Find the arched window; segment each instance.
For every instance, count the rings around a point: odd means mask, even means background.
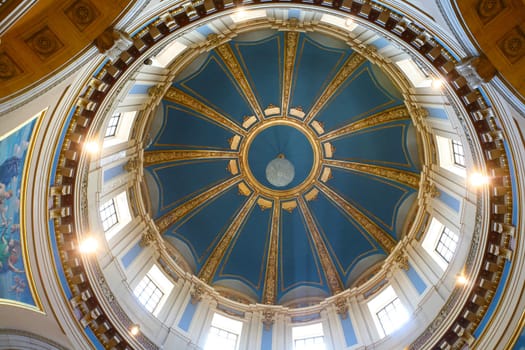
[[[206,343],[205,350],[214,350],[218,349],[225,350],[238,350],[239,346],[239,341],[242,329],[242,322],[220,315],[222,314],[215,313],[213,317],[211,326],[208,335]]]
[[[389,286],[372,299],[368,304],[368,306],[379,334],[381,338],[382,338],[392,333],[403,326],[408,321],[409,317],[408,312],[399,299],[392,286]]]
[[[154,315],[157,316],[161,309],[167,297],[172,290],[174,286],[173,284],[155,264],[150,269],[134,289],[133,292],[141,304],[150,312]]]

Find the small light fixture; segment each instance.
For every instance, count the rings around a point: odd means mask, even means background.
[[[89,153],[92,154],[96,154],[100,149],[100,147],[98,143],[94,141],[89,141],[84,144],[84,146],[85,150]]]
[[[140,326],[137,324],[133,324],[130,328],[130,334],[134,336],[136,336],[140,331]]]
[[[482,173],[476,172],[469,176],[469,182],[472,186],[477,187],[479,187],[490,183],[490,178]]]
[[[247,14],[245,10],[241,7],[232,15],[232,20],[233,18],[234,22],[238,22],[243,20],[245,19]]]
[[[457,274],[456,280],[458,284],[462,285],[466,285],[468,282],[468,280],[466,276],[462,273],[458,275]]]
[[[444,83],[444,81],[442,79],[438,78],[433,78],[431,83],[431,87],[436,90],[441,89]]]
[[[79,245],[79,250],[81,253],[88,254],[93,253],[97,250],[98,246],[98,242],[95,238],[91,237],[86,237]]]
[[[271,184],[276,187],[284,187],[288,185],[293,181],[295,174],[295,170],[294,166],[290,161],[285,158],[284,154],[279,154],[276,158],[270,161],[267,166],[265,171],[267,180]]]
[[[345,22],[345,26],[349,29],[348,30],[352,31],[358,26],[352,18],[347,18]]]

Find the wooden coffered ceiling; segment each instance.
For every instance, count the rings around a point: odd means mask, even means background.
[[[45,0],[37,2],[3,34],[0,39],[0,99],[14,94],[23,90],[40,81],[51,73],[55,72],[80,54],[90,46],[95,38],[116,21],[126,8],[135,3],[122,0],[109,1],[99,0]],[[2,11],[9,11],[10,6]]]
[[[525,97],[525,0],[463,0],[455,2],[465,23],[481,50],[496,69],[521,95],[522,101]]]

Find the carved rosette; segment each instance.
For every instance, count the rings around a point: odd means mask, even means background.
[[[96,7],[88,0],[80,0],[78,1],[74,1],[70,6],[66,8],[64,12],[70,21],[81,31],[88,27],[100,14]]]
[[[46,26],[41,29],[25,40],[26,43],[32,50],[42,61],[47,59],[58,51],[64,46],[55,33],[47,26]]]
[[[22,73],[22,71],[16,64],[13,60],[7,53],[3,52],[4,53],[0,53],[0,80],[8,80]]]
[[[503,39],[499,43],[499,47],[506,57],[510,62],[514,63],[521,59],[521,58],[525,56],[525,34],[521,27],[516,26],[516,27],[505,35]]]
[[[500,0],[479,0],[477,8],[477,12],[481,20],[485,23],[489,22],[505,9],[504,1]]]

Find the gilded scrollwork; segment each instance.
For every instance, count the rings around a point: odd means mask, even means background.
[[[410,119],[409,113],[406,107],[402,106],[398,106],[357,121],[340,128],[332,131],[320,137],[321,141],[325,141],[340,137],[357,131],[363,129],[373,127],[382,124],[395,121],[402,120]]]
[[[298,202],[310,234],[313,240],[324,271],[330,288],[333,295],[343,291],[344,287],[330,255],[326,246],[323,241],[315,223],[312,215],[306,203],[302,197],[298,197]]]
[[[270,238],[266,268],[266,277],[264,287],[264,291],[263,300],[265,304],[275,304],[276,300],[276,294],[277,288],[276,284],[278,271],[278,261],[277,256],[278,252],[280,231],[279,233],[280,213],[281,209],[279,200],[275,200],[273,207],[272,216]]]
[[[264,118],[264,114],[246,77],[239,63],[232,50],[230,45],[227,43],[217,47],[215,50],[219,55],[224,63],[225,63],[243,92],[249,103],[252,109],[256,114],[259,120],[261,120]]]
[[[228,228],[215,248],[206,261],[199,274],[199,278],[207,283],[210,282],[217,269],[219,264],[223,258],[227,249],[236,235],[239,234],[239,229],[248,215],[250,211],[256,202],[257,198],[257,194],[253,193],[245,203],[235,219]]]
[[[363,173],[370,174],[395,181],[415,189],[419,188],[420,179],[419,175],[411,172],[375,165],[354,162],[335,160],[324,160],[324,163],[334,167],[346,169]]]
[[[357,53],[353,53],[347,60],[331,82],[328,85],[305,118],[305,122],[307,123],[314,118],[341,86],[346,80],[360,65],[366,61],[364,57]]]
[[[168,213],[161,217],[155,222],[158,228],[159,232],[163,232],[170,226],[185,216],[197,207],[226,190],[238,183],[241,179],[240,176],[237,176],[225,181],[179,206]]]
[[[393,238],[373,221],[366,215],[349,203],[333,190],[321,182],[317,182],[317,187],[329,197],[336,202],[336,204],[346,211],[351,216],[370,234],[372,235],[387,253],[389,253],[393,251],[397,244]]]
[[[275,312],[271,310],[264,310],[263,313],[263,324],[266,330],[270,330],[272,327],[275,321]]]
[[[292,81],[294,67],[296,56],[297,49],[299,36],[299,32],[290,31],[285,34],[285,55],[284,62],[283,83],[282,106],[282,112],[284,116],[288,115],[289,106]]]
[[[168,100],[189,108],[195,111],[213,121],[218,123],[238,134],[243,135],[247,132],[244,129],[228,118],[224,116],[200,101],[178,89],[171,87],[167,92],[165,96]]]
[[[336,308],[336,313],[340,315],[342,319],[346,319],[348,316],[348,308],[349,310],[348,302],[346,298],[341,296],[336,299],[335,298],[334,305]]]
[[[429,181],[425,181],[421,190],[422,190],[425,195],[431,198],[436,198],[440,196],[440,192],[436,185],[433,182]]]
[[[223,159],[238,158],[238,152],[219,151],[207,150],[161,150],[159,151],[148,151],[144,152],[144,158],[143,162],[145,167],[149,166],[163,163],[187,160],[194,159]]]

